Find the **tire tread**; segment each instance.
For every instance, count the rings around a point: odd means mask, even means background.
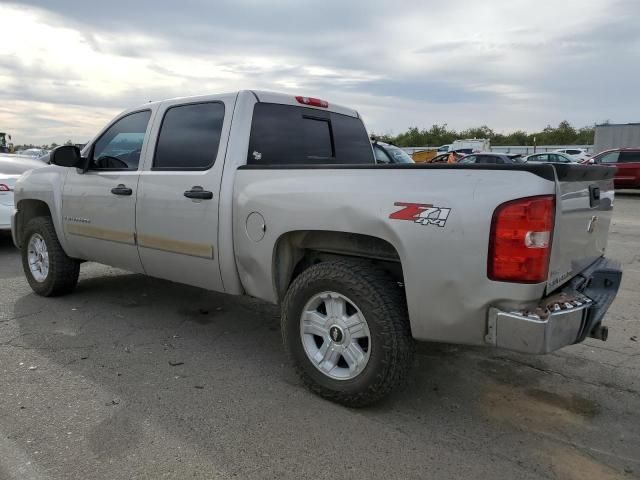
[[[26,225],[22,250],[22,259],[24,272],[31,287],[38,295],[47,297],[52,296],[59,296],[67,294],[74,290],[78,280],[80,268],[80,261],[70,258],[63,249],[58,239],[52,219],[46,215],[31,219]],[[38,233],[43,236],[49,255],[49,274],[45,282],[38,282],[33,278],[28,265],[27,251],[29,239],[33,233]]]
[[[282,335],[287,355],[305,386],[317,394],[332,401],[351,407],[363,407],[375,403],[404,384],[413,362],[414,344],[410,329],[404,292],[393,279],[383,271],[372,266],[366,262],[332,261],[315,265],[302,272],[291,285],[284,299],[282,311]],[[297,319],[288,319],[288,305],[310,282],[331,279],[339,283],[346,284],[362,298],[369,298],[375,309],[379,324],[382,328],[380,333],[384,341],[383,349],[387,351],[383,357],[382,366],[366,389],[357,393],[347,393],[330,389],[320,385],[310,377],[296,358],[290,347],[288,323]]]

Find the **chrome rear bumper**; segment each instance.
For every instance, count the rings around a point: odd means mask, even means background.
[[[559,291],[543,299],[534,309],[518,311],[505,311],[490,307],[485,342],[498,347],[525,353],[542,354],[551,352],[568,345],[581,342],[589,335],[603,337],[601,326],[603,316],[615,298],[621,281],[622,273],[620,263],[603,257],[575,277]]]

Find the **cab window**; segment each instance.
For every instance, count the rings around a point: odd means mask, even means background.
[[[618,162],[618,158],[620,154],[619,152],[609,152],[598,159],[598,163],[602,163],[607,164],[616,163]]]
[[[215,163],[218,153],[225,112],[224,104],[220,102],[212,102],[174,106],[168,109],[164,116],[158,138],[152,170],[207,170]]]
[[[90,158],[89,169],[96,170],[137,170],[143,143],[151,114],[149,110],[128,114],[114,123],[94,144]]]
[[[334,164],[374,164],[371,143],[361,118],[311,108],[267,103],[258,103],[254,107],[247,162],[251,165],[311,165]]]

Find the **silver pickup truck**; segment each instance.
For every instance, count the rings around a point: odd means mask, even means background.
[[[51,165],[25,174],[16,184],[12,231],[15,244],[21,249],[25,274],[34,292],[46,296],[67,294],[76,286],[81,261],[93,261],[218,292],[250,295],[281,306],[284,348],[305,384],[314,392],[345,405],[364,406],[379,399],[402,383],[411,367],[414,340],[491,346],[536,354],[547,353],[590,337],[607,338],[602,318],[616,294],[622,277],[619,264],[604,257],[614,200],[613,179],[615,169],[602,166],[533,164],[513,165],[377,165],[363,122],[356,111],[314,98],[255,91],[152,102],[127,111],[115,118],[81,152],[75,147],[60,147],[51,154]]]

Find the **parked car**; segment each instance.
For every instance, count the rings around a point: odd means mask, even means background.
[[[380,164],[412,164],[416,162],[403,150],[393,145],[384,142],[374,141],[372,144],[376,162]]]
[[[59,147],[51,155],[52,165],[26,173],[16,184],[12,235],[21,253],[25,275],[33,291],[42,296],[66,295],[75,288],[83,259],[228,294],[243,294],[281,305],[281,330],[286,353],[306,386],[323,397],[351,406],[369,405],[398,387],[409,374],[415,339],[503,348],[540,355],[593,337],[606,339],[602,318],[619,289],[620,265],[604,257],[613,204],[613,168],[550,164],[399,164],[377,165],[364,125],[357,111],[319,99],[252,90],[227,94],[175,99],[144,104],[118,115],[81,152],[74,146]]]
[[[25,172],[29,170],[46,166],[42,161],[23,158],[16,158],[15,155],[0,155],[0,231],[8,231],[11,227],[11,216],[14,206],[14,187],[19,177]]]
[[[597,154],[586,162],[597,164],[615,166],[617,167],[614,182],[616,188],[640,188],[640,148],[619,148],[605,151]]]
[[[574,161],[579,162],[586,159],[590,158],[591,156],[585,149],[573,148],[566,148],[564,149],[559,149],[554,151],[554,153],[561,153],[571,157]]]
[[[450,154],[448,153],[441,153],[426,162],[427,163],[447,163]]]
[[[452,144],[445,144],[438,147],[437,147],[436,151],[439,153],[445,153],[449,152],[451,145]]]
[[[457,151],[468,150],[468,153],[490,151],[491,147],[489,139],[458,139],[453,142],[450,147],[449,150]]]
[[[523,161],[526,162],[557,163],[578,163],[575,159],[563,153],[557,152],[552,153],[538,153],[523,157]]]
[[[15,155],[23,157],[38,158],[39,158],[47,154],[49,151],[44,149],[36,148],[31,148],[29,149],[21,150],[16,152]]]
[[[515,164],[524,163],[520,154],[506,154],[487,152],[482,152],[480,153],[475,153],[465,156],[457,162],[460,164]]]
[[[449,153],[453,152],[459,155],[466,155],[479,152],[479,150],[475,150],[472,148],[462,148],[456,149],[450,148]]]

